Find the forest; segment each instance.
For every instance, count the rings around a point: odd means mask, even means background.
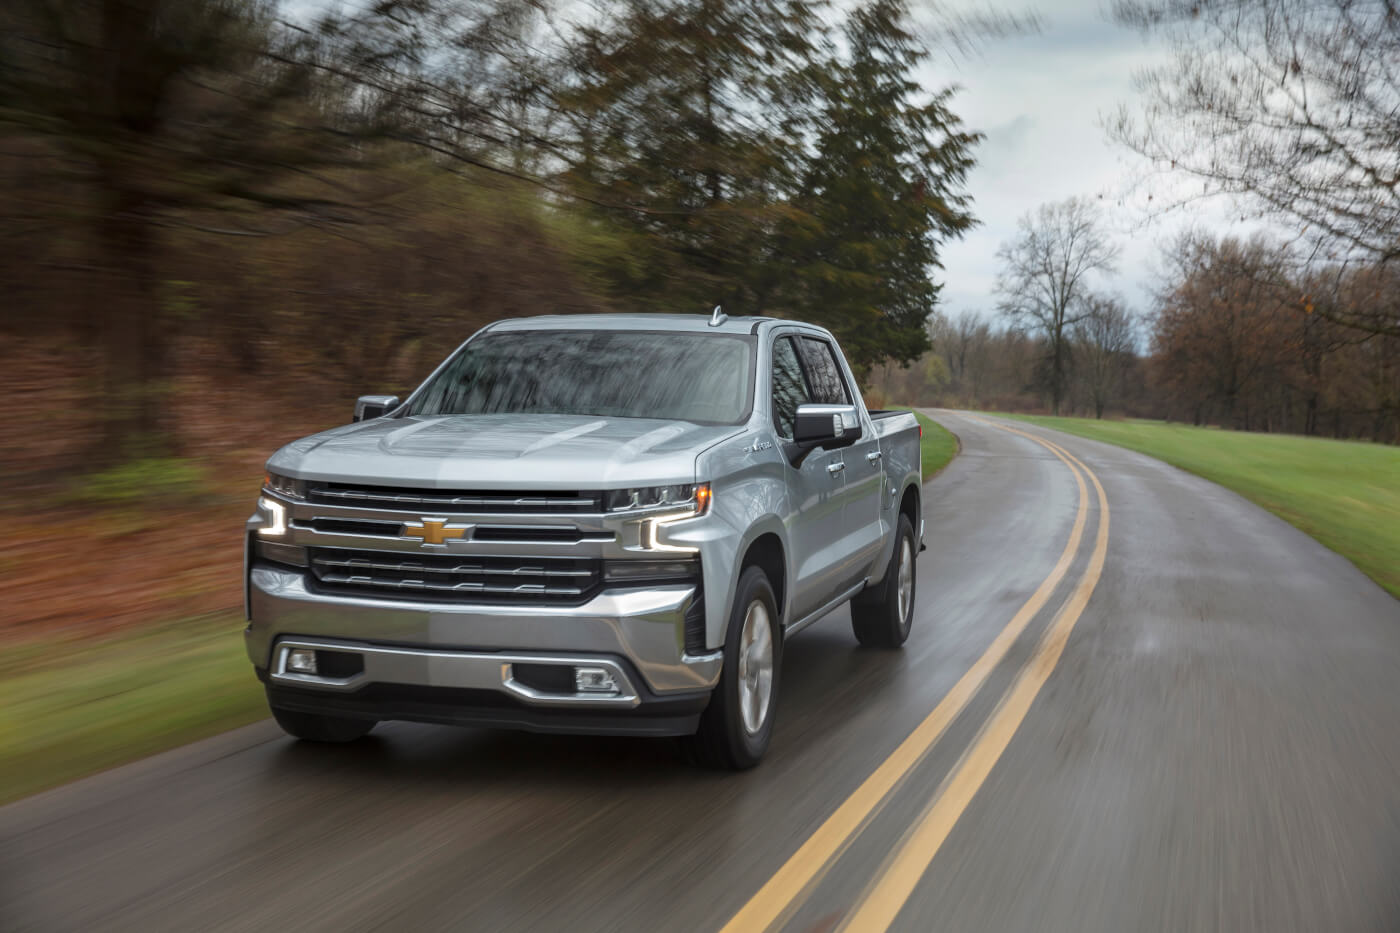
[[[0,10],[0,276],[0,381],[20,421],[0,460],[12,487],[100,486],[135,463],[170,472],[341,419],[349,398],[364,391],[404,392],[476,327],[503,316],[606,310],[755,314],[806,318],[835,331],[874,401],[1131,415],[1396,442],[1400,438],[1396,261],[1400,248],[1394,73],[1378,65],[1400,50],[1395,19],[1382,4],[1324,3],[1303,9],[1275,0],[1253,0],[1231,12],[1162,0],[1117,5],[1119,25],[1162,33],[1176,58],[1141,76],[1140,114],[1126,106],[1105,128],[1123,146],[1238,201],[1283,234],[1246,241],[1196,228],[1161,246],[1166,272],[1150,307],[1128,307],[1112,286],[1119,246],[1105,232],[1100,206],[1086,197],[1028,207],[1019,231],[1000,251],[1004,274],[984,307],[948,309],[940,302],[945,244],[976,228],[974,193],[965,186],[982,136],[959,120],[955,85],[925,86],[953,51],[1036,27],[1035,17],[916,9],[904,0],[835,5],[813,0],[623,0],[583,5],[534,0],[398,0],[342,5],[231,0],[17,0]]]
[[[925,89],[912,77],[937,37],[914,32],[904,0],[872,0],[839,17],[809,0],[640,0],[586,7],[521,0],[382,2],[307,15],[250,0],[20,0],[0,10],[0,204],[6,248],[0,252],[4,383],[25,427],[0,468],[40,487],[58,476],[102,474],[134,463],[170,467],[234,444],[273,448],[278,437],[342,419],[358,393],[407,390],[477,327],[503,316],[610,310],[774,315],[810,319],[836,331],[862,378],[876,363],[916,361],[928,348],[940,246],[975,223],[963,183],[977,139],[954,115],[950,89]]]
[[[1162,279],[1145,307],[1122,298],[1120,246],[1108,232],[1106,204],[1088,196],[1031,205],[999,254],[1001,278],[980,307],[946,307],[947,247],[978,228],[972,175],[983,135],[962,120],[948,57],[1038,26],[1035,17],[879,0],[834,4],[810,0],[394,0],[341,4],[252,0],[9,0],[0,9],[0,384],[10,415],[0,455],[9,536],[0,541],[0,634],[95,630],[225,610],[239,601],[237,533],[269,453],[288,440],[347,421],[355,395],[407,391],[477,328],[500,317],[589,311],[710,312],[802,318],[831,328],[847,352],[870,402],[1159,419],[1400,443],[1400,71],[1400,17],[1382,0],[1249,0],[1226,7],[1178,0],[1122,0],[1111,12],[1118,25],[1158,36],[1173,54],[1140,76],[1140,94],[1103,128],[1124,150],[1183,184],[1157,199],[1188,210],[1198,198],[1223,198],[1269,230],[1252,237],[1194,227],[1161,244]],[[65,586],[76,559],[88,586]]]

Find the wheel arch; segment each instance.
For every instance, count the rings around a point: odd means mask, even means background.
[[[755,564],[763,568],[774,590],[780,623],[785,622],[787,613],[790,609],[792,571],[789,565],[791,554],[786,537],[786,527],[777,513],[768,513],[754,521],[736,543],[724,563],[714,566],[715,578],[710,578],[707,570],[707,584],[712,594],[722,586],[723,598],[714,598],[707,613],[707,639],[712,649],[723,645],[732,611],[738,579],[748,565]]]
[[[774,592],[780,624],[786,618],[788,581],[786,548],[781,538],[774,532],[768,531],[760,534],[750,542],[744,552],[737,569],[736,580],[749,566],[757,566],[764,572]]]
[[[920,535],[921,503],[921,491],[917,483],[911,483],[907,484],[900,501],[899,514],[907,515],[914,530],[917,545],[921,544]]]

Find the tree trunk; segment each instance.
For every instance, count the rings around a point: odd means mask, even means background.
[[[107,200],[107,208],[96,232],[106,293],[98,295],[92,312],[99,325],[104,360],[103,391],[99,406],[102,419],[98,460],[108,464],[136,458],[166,455],[170,450],[170,438],[165,429],[163,386],[168,377],[168,339],[161,312],[156,266],[157,230],[153,215],[140,197],[123,191],[114,191]]]

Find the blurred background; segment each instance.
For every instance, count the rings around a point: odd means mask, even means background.
[[[1244,430],[1400,443],[1400,249],[1394,73],[1373,64],[1396,60],[1394,10],[1382,4],[1245,2],[1234,17],[1173,2],[1122,4],[1093,27],[1145,51],[1119,69],[1139,76],[1122,110],[1071,131],[1117,151],[1141,171],[1072,193],[1038,177],[1012,225],[980,229],[974,184],[985,127],[962,114],[959,84],[977,80],[989,49],[1056,36],[1064,9],[1003,11],[881,0],[829,3],[800,0],[414,0],[334,4],[245,0],[7,0],[0,12],[0,382],[8,413],[0,457],[5,535],[0,540],[0,754],[13,760],[1,799],[262,715],[262,697],[241,653],[240,529],[270,453],[288,440],[347,421],[356,394],[407,392],[476,328],[504,316],[602,311],[762,314],[811,320],[836,332],[872,403],[1159,419]],[[958,291],[954,244],[982,236],[995,281]],[[1153,274],[1140,269],[1142,220],[1175,210],[1152,240]],[[1271,30],[1279,9],[1296,16],[1289,48]],[[1260,53],[1252,67],[1229,57],[1241,38]],[[1290,83],[1308,82],[1311,103],[1300,109]],[[1223,214],[1194,209],[1223,194]]]

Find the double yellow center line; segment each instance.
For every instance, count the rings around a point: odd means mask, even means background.
[[[1110,509],[1101,483],[1089,468],[1058,445],[1015,428],[973,418],[984,425],[1026,437],[1049,450],[1072,471],[1079,491],[1078,508],[1070,536],[1054,568],[982,655],[899,747],[854,791],[722,929],[722,933],[751,933],[782,926],[799,907],[964,709],[1065,577],[1079,548],[1087,522],[1088,502],[1086,474],[1095,488],[1100,513],[1094,548],[1084,573],[1051,622],[1037,648],[982,729],[886,861],[839,928],[861,931],[887,929],[912,893],[925,870],[1024,720],[1033,700],[1057,664],[1070,633],[1101,576],[1107,548]]]

